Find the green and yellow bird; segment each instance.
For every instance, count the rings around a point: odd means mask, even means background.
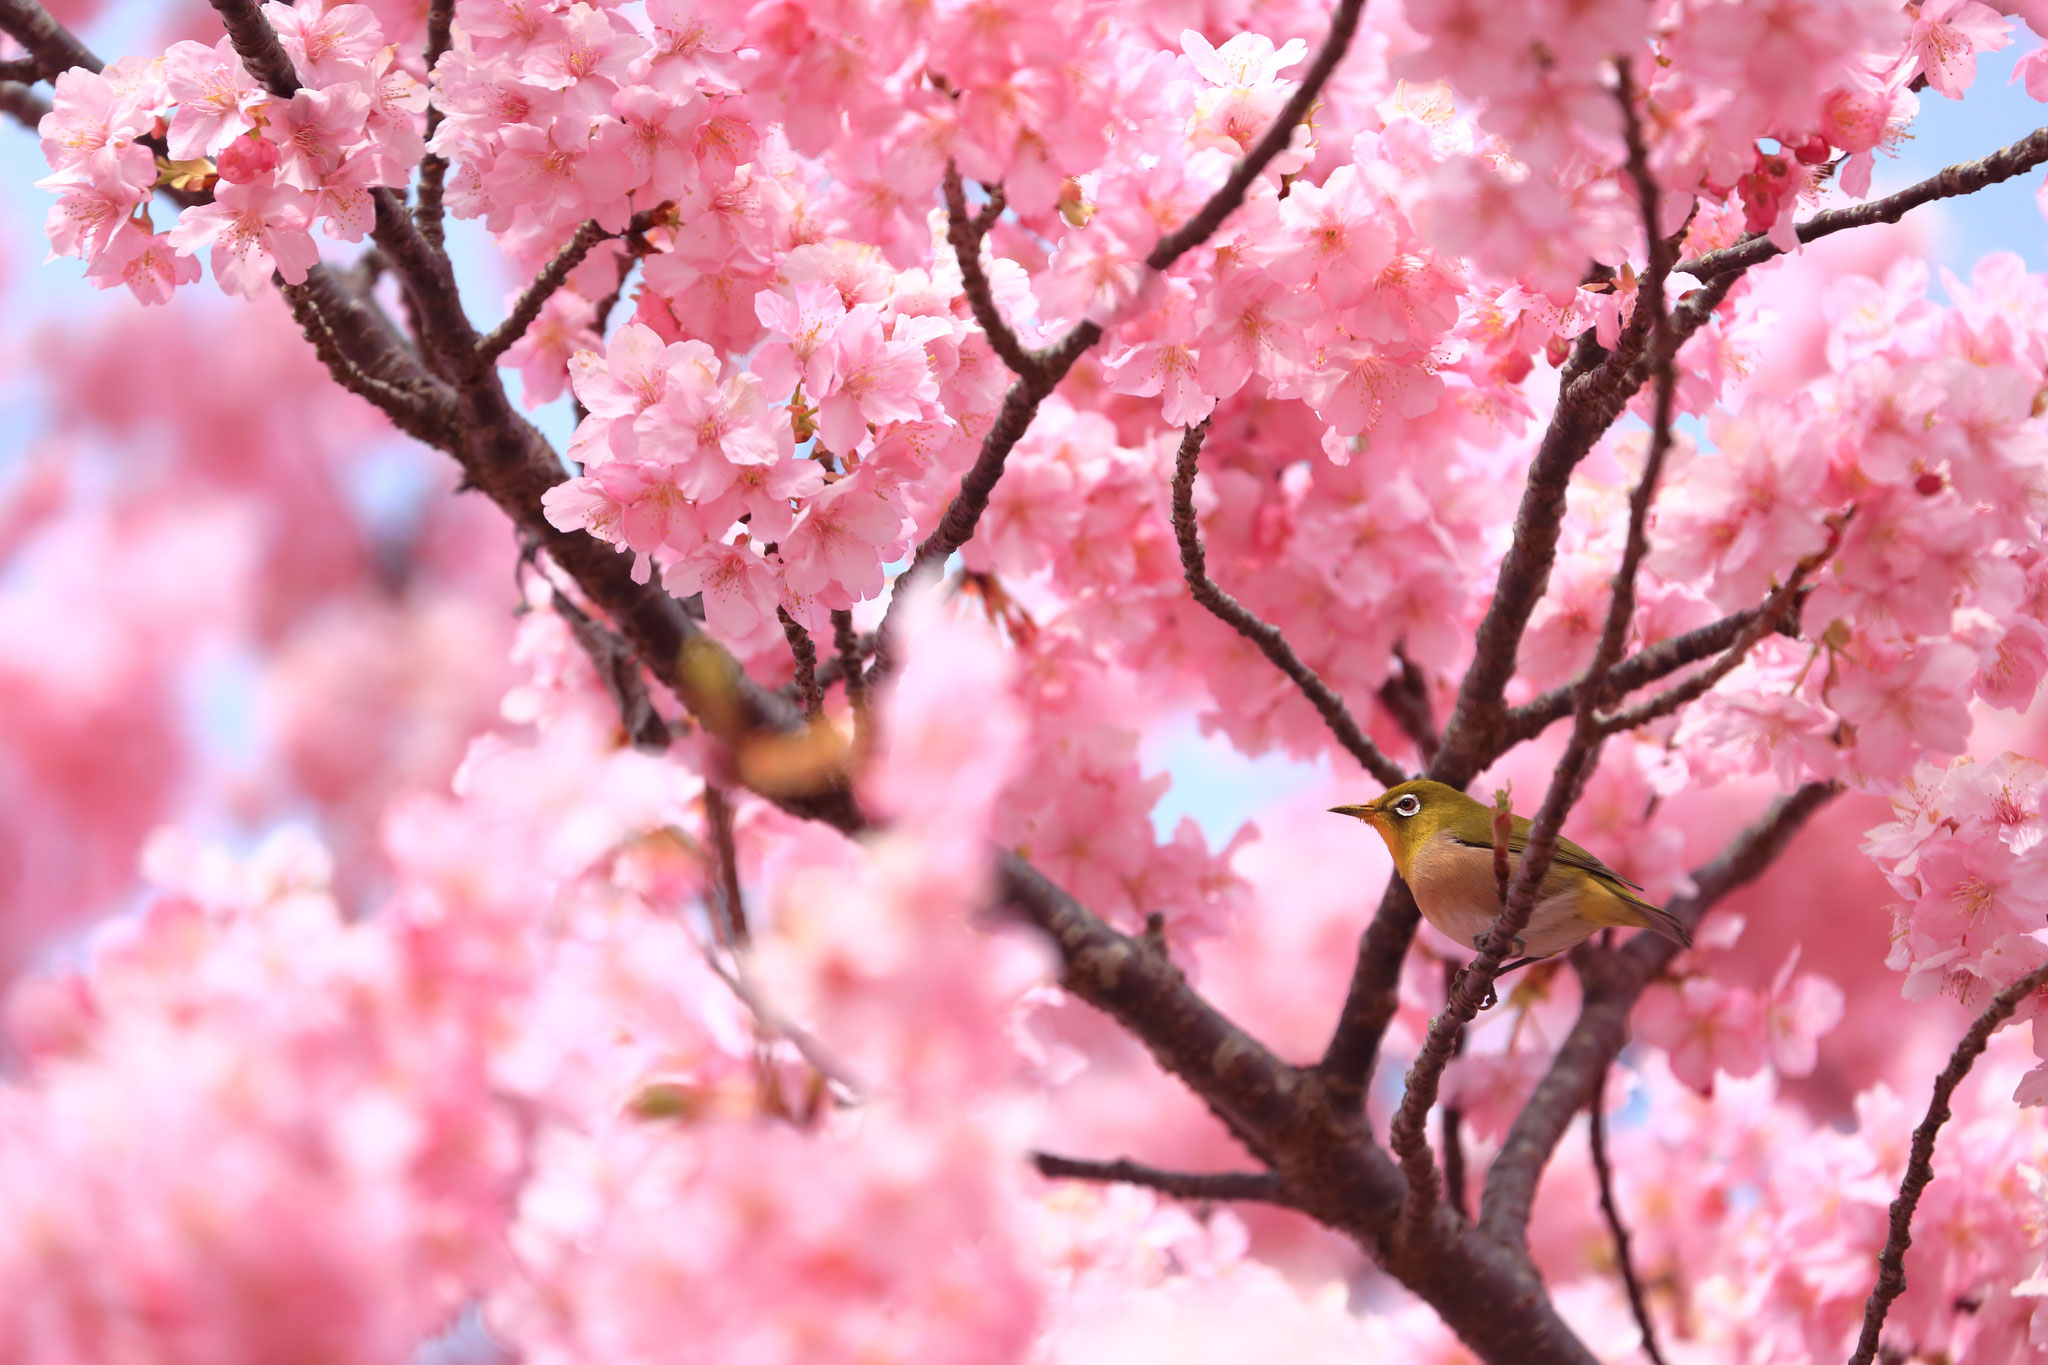
[[[1372,826],[1386,843],[1398,872],[1409,887],[1424,918],[1451,939],[1472,948],[1492,926],[1500,907],[1492,850],[1493,811],[1474,798],[1443,783],[1420,779],[1396,785],[1370,803],[1332,807],[1333,813],[1355,817]],[[1635,894],[1640,889],[1584,849],[1560,837],[1537,902],[1515,949],[1533,960],[1564,952],[1601,928],[1645,927],[1687,948],[1692,944],[1687,928],[1673,916]],[[1512,869],[1518,874],[1532,821],[1514,815],[1510,843]]]

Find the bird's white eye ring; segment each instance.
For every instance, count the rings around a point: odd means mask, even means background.
[[[1396,814],[1403,817],[1411,817],[1418,813],[1420,808],[1420,799],[1415,795],[1411,793],[1400,797],[1393,805],[1393,809]]]

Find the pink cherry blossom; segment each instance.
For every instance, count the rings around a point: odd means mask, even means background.
[[[317,188],[323,178],[339,166],[345,154],[362,139],[369,101],[360,86],[344,85],[319,90],[303,89],[268,112],[268,133],[280,148],[278,179],[290,187],[309,191]]]
[[[870,304],[859,304],[852,308],[833,328],[834,364],[825,390],[812,396],[817,404],[820,435],[834,451],[851,452],[865,440],[867,424],[917,420],[922,414],[921,403],[937,398],[937,387],[923,347],[915,342],[885,338],[881,314]]]
[[[147,305],[168,303],[176,286],[196,281],[202,272],[196,257],[178,252],[163,234],[144,232],[132,222],[124,222],[87,270],[87,277],[104,288],[119,283],[127,286],[137,300]]]
[[[1998,50],[2010,44],[2010,25],[2000,18],[1997,11],[1975,0],[1930,0],[1919,9],[1908,44],[1905,78],[1924,72],[1929,85],[1949,99],[1960,99],[1975,79],[1977,52]]]
[[[167,138],[170,156],[181,159],[215,155],[232,139],[256,127],[251,112],[269,97],[257,88],[225,37],[211,48],[191,40],[173,45],[165,54],[163,71],[170,99],[176,103]]]
[[[383,37],[374,9],[360,4],[319,5],[302,2],[290,5],[273,0],[263,6],[264,16],[271,22],[302,80],[325,88],[365,79],[382,46]]]
[[[1767,1058],[1766,1012],[1755,994],[1739,987],[1729,987],[1705,977],[1689,977],[1676,985],[1655,987],[1646,994],[1635,1018],[1639,1036],[1668,1052],[1672,1073],[1702,1095],[1712,1092],[1716,1072],[1738,1077],[1753,1075]]]
[[[223,289],[252,299],[267,291],[273,270],[288,283],[301,283],[319,256],[308,231],[312,217],[307,196],[284,185],[221,185],[213,203],[186,211],[168,235],[169,244],[184,254],[196,254],[199,248],[211,246],[211,266]]]
[[[1975,0],[1470,0],[1367,4],[1340,53],[1329,3],[1135,7],[1096,0],[284,0],[201,11],[167,53],[96,0],[50,0],[113,60],[32,81],[46,238],[7,253],[0,387],[16,400],[0,494],[0,1359],[1839,1361],[1852,1351],[1931,1081],[1970,1018],[2048,958],[2048,283],[2017,252],[1972,250],[1992,201],[1959,192],[2034,159],[1997,148],[1979,57],[2008,44],[2010,21]],[[1698,925],[1690,951],[1632,931],[1524,966],[1462,1030],[1426,1123],[1440,1206],[1390,1243],[1406,1179],[1382,1158],[1466,951],[1380,905],[1398,873],[1371,829],[1328,813],[1400,774],[1508,789],[1525,814],[1564,776],[1564,834]],[[1949,1100],[1882,1358],[2001,1365],[2048,1350],[2048,991],[2021,1001]],[[1648,313],[1659,241],[1675,412],[1630,612],[1620,690],[1577,691],[1605,629],[1633,491],[1660,434]],[[1240,1173],[1282,1206],[1049,1177],[1033,1153]],[[1588,1126],[1527,1104],[1604,1082],[1606,1164],[1641,1316],[1617,1273]],[[1931,175],[1876,226],[1839,211]],[[1923,120],[1920,89],[1968,102],[1957,132]],[[211,264],[228,299],[167,301]],[[1975,168],[1878,168],[1904,146]],[[1532,1209],[1501,1224],[1503,1184],[1527,1178]],[[949,171],[967,201],[970,261],[948,212]]]

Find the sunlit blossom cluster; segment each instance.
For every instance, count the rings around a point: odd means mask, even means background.
[[[1621,1199],[1672,1361],[1839,1359],[1858,1327],[1947,1000],[1975,1009],[2048,959],[2048,781],[2035,706],[2048,661],[2048,284],[2007,253],[1940,282],[1901,237],[1856,256],[1798,238],[1802,221],[1860,199],[1926,99],[1958,99],[2024,28],[1978,0],[1420,0],[1370,7],[1343,64],[1230,215],[1161,270],[1148,261],[1273,127],[1329,25],[1312,3],[463,0],[431,66],[423,6],[299,2],[261,7],[302,87],[286,98],[253,77],[227,37],[61,73],[41,127],[50,250],[175,317],[204,273],[266,320],[247,349],[182,347],[169,323],[122,324],[161,364],[132,386],[73,352],[4,363],[76,372],[52,448],[163,441],[165,477],[23,478],[0,515],[0,814],[0,907],[25,924],[0,973],[117,896],[111,867],[139,858],[148,890],[10,989],[0,1126],[0,1351],[21,1361],[387,1362],[442,1334],[548,1365],[640,1360],[955,1362],[1466,1360],[1448,1327],[1360,1257],[1267,1210],[1238,1213],[1032,1174],[1032,1152],[1085,1137],[1229,1169],[1246,1155],[1060,980],[1122,981],[1114,954],[1072,963],[989,908],[1014,856],[1309,1061],[1334,1020],[1384,865],[1284,805],[1222,832],[1159,818],[1173,743],[1306,761],[1346,799],[1367,781],[1294,678],[1195,601],[1172,513],[1177,451],[1207,427],[1191,500],[1210,578],[1275,629],[1402,763],[1418,757],[1386,693],[1445,721],[1550,422],[1605,355],[1642,332],[1652,267],[1639,175],[1672,247],[1663,302],[1703,314],[1676,352],[1671,439],[1623,646],[1634,654],[1743,613],[1784,612],[1695,702],[1606,741],[1568,831],[1658,902],[1676,897],[1773,792],[1840,783],[1826,854],[1790,850],[1761,909],[1715,911],[1635,1006],[1605,1115]],[[263,368],[294,339],[261,308],[400,212],[423,162],[521,281],[596,238],[495,362],[520,374],[528,406],[574,402],[575,431],[520,543],[451,514],[344,535],[374,438],[316,375]],[[2039,1067],[2001,1035],[1944,1136],[1890,1336],[1924,1360],[1991,1365],[2048,1352],[2048,1039],[2026,1000]],[[628,742],[638,663],[607,676],[589,662],[600,610],[530,538],[549,529],[604,542],[793,715],[784,764],[831,775],[867,822],[857,839],[800,816],[708,719],[647,701],[664,753]],[[1593,662],[1651,441],[1648,388],[1581,465],[1505,699],[1536,706]],[[1477,1183],[1563,1046],[1580,988],[1554,963],[1511,978],[1444,1077]],[[1528,1240],[1561,1314],[1603,1360],[1637,1349],[1579,1126],[1546,1178]],[[974,529],[927,591],[896,591],[1029,380],[1009,368],[1081,328],[1102,340],[1031,407]],[[202,671],[250,670],[266,757],[208,784],[178,727]],[[1443,1004],[1445,944],[1426,932],[1400,980],[1370,1121]],[[232,852],[165,828],[191,788],[233,822],[313,818]],[[1562,725],[1481,776],[1540,794]],[[1754,234],[1787,254],[1726,288],[1716,257]],[[377,267],[346,288],[405,319],[419,306]],[[234,405],[264,387],[312,416],[269,426]],[[62,876],[13,874],[75,822]],[[977,224],[964,270],[945,202],[956,191]],[[68,755],[111,742],[125,766],[81,777]],[[2015,78],[2048,99],[2048,60],[2033,52]]]

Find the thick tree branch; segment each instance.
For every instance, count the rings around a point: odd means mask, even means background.
[[[1439,1207],[1422,1235],[1400,1243],[1391,1236],[1404,1189],[1400,1171],[1331,1100],[1316,1071],[1291,1068],[1199,997],[1167,955],[1146,939],[1116,932],[1015,854],[1003,854],[997,867],[1003,899],[1055,941],[1064,963],[1062,982],[1070,992],[1114,1017],[1217,1114],[1278,1177],[1282,1201],[1356,1240],[1402,1283],[1437,1307],[1447,1324],[1484,1359],[1500,1363],[1592,1365],[1593,1357],[1557,1317],[1532,1266]]]
[[[794,663],[794,684],[807,717],[816,718],[822,714],[822,688],[817,676],[818,660],[815,645],[808,631],[783,606],[778,606],[777,614],[792,652]]]
[[[1680,951],[1676,944],[1655,934],[1640,933],[1617,952],[1582,945],[1573,955],[1583,994],[1579,1016],[1550,1067],[1515,1119],[1488,1173],[1481,1206],[1480,1229],[1505,1245],[1522,1242],[1541,1174],[1573,1118],[1589,1104],[1594,1088],[1625,1043],[1627,1018],[1637,998]],[[1832,783],[1809,783],[1777,801],[1714,859],[1693,871],[1694,892],[1671,901],[1667,910],[1691,929],[1721,899],[1765,872],[1808,819],[1840,790]]]
[[[446,449],[453,440],[459,417],[454,391],[422,367],[375,305],[353,290],[332,267],[314,266],[302,284],[279,286],[291,312],[319,358],[338,382],[382,410],[397,427],[425,443]]]
[[[423,239],[436,251],[445,251],[443,215],[444,211],[445,179],[449,164],[445,158],[430,151],[421,159],[413,210],[414,222]],[[433,69],[451,45],[454,0],[431,0],[428,17],[424,64],[429,76],[429,102],[426,118],[425,139],[431,142],[445,116],[431,88]]]
[[[1904,1256],[1911,1243],[1911,1222],[1920,1197],[1933,1178],[1932,1157],[1939,1131],[1951,1116],[1950,1102],[1954,1092],[1987,1046],[1990,1035],[2003,1025],[2029,995],[2048,987],[2048,965],[2041,966],[1999,992],[1958,1043],[1946,1068],[1936,1077],[1926,1115],[1913,1133],[1908,1166],[1898,1195],[1889,1208],[1889,1236],[1880,1257],[1878,1279],[1868,1299],[1856,1349],[1849,1365],[1871,1365],[1878,1353],[1881,1330],[1891,1304],[1905,1289]]]
[[[1271,1172],[1194,1173],[1159,1169],[1125,1159],[1110,1161],[1085,1160],[1041,1152],[1033,1154],[1033,1166],[1047,1178],[1136,1185],[1157,1190],[1178,1199],[1194,1201],[1234,1201],[1283,1202],[1279,1178]]]
[[[1297,687],[1315,707],[1339,742],[1374,778],[1390,788],[1409,776],[1365,734],[1342,700],[1293,650],[1280,629],[1260,618],[1217,585],[1206,573],[1205,553],[1193,503],[1192,490],[1208,422],[1187,429],[1179,448],[1172,488],[1172,520],[1186,580],[1193,598],[1213,615],[1259,648]]]
[[[1605,1085],[1606,1073],[1604,1069],[1596,1081],[1589,1109],[1589,1144],[1598,1187],[1600,1204],[1614,1242],[1617,1267],[1642,1337],[1642,1349],[1655,1365],[1667,1365],[1657,1342],[1654,1324],[1632,1257],[1629,1234],[1614,1197],[1611,1169],[1606,1150]]]
[[[2048,161],[2048,128],[2041,128],[2012,144],[1976,161],[1954,164],[1917,183],[1889,196],[1848,207],[1821,212],[1796,227],[1799,242],[1806,244],[1837,232],[1878,223],[1896,223],[1911,209],[1939,200],[1967,195],[2024,174]],[[1784,253],[1764,234],[1749,234],[1733,245],[1679,262],[1677,269],[1704,281],[1732,272],[1740,272]]]
[[[290,99],[302,87],[293,65],[276,32],[251,0],[208,0],[218,14],[243,65],[254,79],[280,99]]]
[[[1360,1110],[1375,1066],[1381,1041],[1398,1008],[1398,989],[1401,969],[1421,915],[1410,890],[1399,877],[1391,877],[1375,913],[1361,934],[1353,975],[1339,1017],[1318,1068],[1335,1104],[1354,1115]]]
[[[4,114],[32,132],[36,130],[42,118],[52,111],[50,101],[26,84],[10,81],[0,80],[0,114]]]
[[[73,34],[54,19],[38,0],[0,0],[0,31],[14,38],[34,58],[37,76],[48,81],[71,67],[83,67],[96,74],[104,69],[104,63]]]
[[[1637,188],[1652,260],[1637,297],[1636,318],[1647,320],[1647,358],[1656,379],[1652,437],[1644,470],[1631,497],[1629,523],[1623,555],[1611,582],[1609,607],[1594,657],[1575,702],[1575,727],[1529,832],[1514,881],[1476,959],[1458,981],[1443,1012],[1435,1020],[1409,1074],[1403,1100],[1390,1129],[1390,1140],[1409,1184],[1401,1220],[1404,1241],[1440,1193],[1427,1139],[1426,1119],[1462,1031],[1491,995],[1493,981],[1508,955],[1521,953],[1520,937],[1530,918],[1554,855],[1564,819],[1575,804],[1605,736],[1595,705],[1619,656],[1634,617],[1636,576],[1647,550],[1647,520],[1670,444],[1676,376],[1672,330],[1664,311],[1663,286],[1674,253],[1658,231],[1659,193],[1649,170],[1625,63],[1618,91],[1629,148],[1628,170]]]

